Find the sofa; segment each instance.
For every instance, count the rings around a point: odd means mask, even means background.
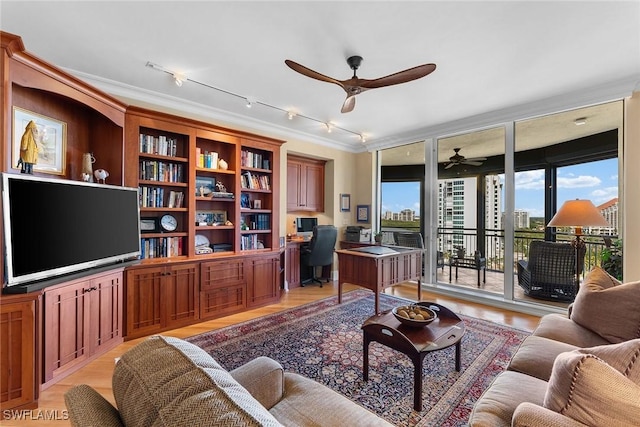
[[[285,372],[279,363],[267,357],[259,357],[232,371],[227,371],[202,349],[181,339],[157,335],[150,337],[124,353],[115,366],[112,383],[116,407],[87,384],[78,385],[67,391],[64,397],[72,426],[169,426],[173,427],[222,426],[337,426],[347,425],[392,426],[371,412],[325,386],[295,373]]]
[[[553,313],[543,316],[534,332],[524,340],[510,361],[506,371],[499,374],[474,405],[469,421],[470,427],[528,426],[532,427],[593,426],[639,426],[640,420],[640,282],[622,284],[600,268],[595,266],[587,275],[566,315]]]

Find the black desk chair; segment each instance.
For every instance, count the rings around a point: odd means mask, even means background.
[[[311,277],[303,281],[301,287],[308,283],[317,282],[322,288],[322,281],[316,275],[316,268],[331,265],[333,262],[335,245],[337,240],[337,228],[331,225],[317,225],[313,231],[313,236],[307,247],[302,249],[301,256],[301,265],[308,267],[312,270]],[[330,278],[326,278],[327,283]]]

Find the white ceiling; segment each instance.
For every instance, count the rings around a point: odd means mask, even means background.
[[[466,129],[481,128],[496,121],[525,118],[620,98],[640,87],[640,1],[512,1],[492,2],[470,1],[253,1],[137,1],[0,1],[1,30],[20,35],[29,52],[76,75],[128,103],[181,114],[227,126],[240,127],[279,138],[309,141],[354,151],[394,146]],[[336,85],[303,77],[283,64],[288,58],[340,81],[352,77],[345,58],[355,54],[365,58],[357,76],[372,79],[425,63],[437,63],[436,72],[416,81],[359,94],[353,113],[339,113],[346,94]],[[189,80],[178,88],[170,75],[145,66],[150,61],[168,70],[183,73]],[[340,128],[328,134],[323,122],[331,122]],[[290,121],[283,110],[301,114]],[[245,97],[258,103],[246,109]],[[365,134],[367,142],[363,144],[357,134]]]

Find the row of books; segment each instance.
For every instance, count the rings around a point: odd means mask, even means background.
[[[204,168],[218,169],[218,164],[219,156],[217,152],[202,151],[200,147],[197,147],[196,150],[197,167]]]
[[[180,164],[151,160],[140,161],[139,168],[139,179],[144,180],[149,180],[167,182],[184,182],[184,177],[183,164]]]
[[[247,189],[255,189],[270,190],[270,180],[268,175],[261,175],[253,174],[247,171],[241,175],[241,187]]]
[[[170,138],[166,136],[159,136],[157,137],[152,135],[140,134],[139,137],[140,146],[139,148],[141,153],[145,153],[162,155],[175,157],[177,154],[177,148],[178,142],[176,138]]]
[[[141,238],[141,254],[140,258],[143,259],[180,256],[183,254],[183,237],[159,237],[157,238]]]
[[[271,169],[270,160],[266,158],[262,153],[254,152],[247,150],[241,150],[241,166],[246,167],[259,168],[269,170]]]
[[[149,207],[158,207],[179,208],[183,207],[184,197],[184,193],[180,191],[168,191],[168,196],[165,200],[165,189],[161,187],[140,186],[139,189],[139,206],[144,208]]]
[[[249,234],[247,235],[242,235],[240,242],[240,250],[262,249],[265,247],[262,241],[258,239],[258,234]]]
[[[247,214],[243,215],[243,219],[244,223],[248,226],[250,230],[268,230],[271,228],[270,219],[270,214]]]

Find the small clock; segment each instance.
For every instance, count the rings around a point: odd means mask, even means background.
[[[160,220],[160,224],[161,228],[165,231],[171,232],[176,230],[177,228],[177,221],[175,217],[169,214],[166,214],[162,216]]]

